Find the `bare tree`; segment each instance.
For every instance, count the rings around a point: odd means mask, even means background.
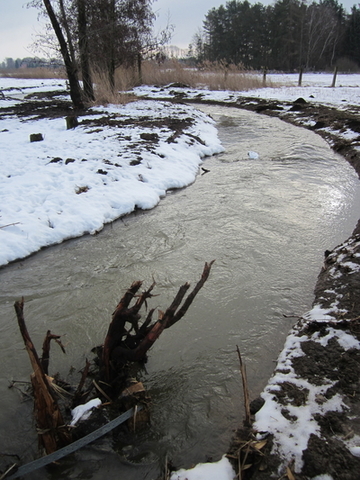
[[[46,10],[55,33],[59,43],[60,49],[64,62],[69,82],[70,88],[70,94],[74,107],[82,109],[84,106],[82,95],[77,73],[77,65],[73,61],[70,54],[68,45],[65,39],[64,34],[58,19],[52,6],[49,0],[43,0]]]
[[[91,72],[95,70],[107,75],[111,89],[115,88],[115,69],[122,65],[135,67],[140,73],[142,56],[151,49],[155,49],[159,42],[152,37],[152,26],[155,16],[151,8],[153,0],[32,0],[29,5],[41,8],[46,12],[58,42],[69,80],[71,100],[76,108],[83,108],[85,104],[94,100],[94,93]],[[81,72],[83,84],[83,90],[79,82],[79,72]],[[162,32],[161,37],[163,41],[169,37]]]

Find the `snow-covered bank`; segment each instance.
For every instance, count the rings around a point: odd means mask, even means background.
[[[326,474],[328,479],[357,479],[360,468],[360,407],[359,403],[360,389],[359,375],[360,369],[360,333],[359,322],[360,304],[359,299],[360,287],[360,235],[355,235],[328,253],[316,287],[316,299],[313,306],[294,327],[288,336],[283,350],[280,354],[275,372],[262,394],[265,403],[256,415],[254,430],[258,432],[258,438],[273,437],[271,454],[275,459],[276,471],[284,472],[287,466],[294,464],[294,471],[312,479]]]
[[[155,206],[168,189],[185,187],[194,181],[204,157],[223,151],[213,120],[192,107],[161,102],[140,101],[121,106],[112,105],[90,109],[87,114],[79,118],[80,124],[76,129],[67,130],[64,116],[42,117],[35,114],[22,117],[10,110],[23,102],[29,102],[25,95],[47,91],[59,88],[59,82],[22,80],[17,83],[16,89],[3,90],[4,98],[0,99],[0,156],[0,265],[25,257],[45,246],[61,242],[66,239],[101,230],[103,225],[137,209],[149,209]],[[42,133],[44,141],[30,143],[29,136],[34,133]],[[0,85],[9,88],[9,79],[0,79]]]
[[[176,86],[169,88],[150,86],[142,86],[134,89],[134,93],[139,96],[145,96],[149,98],[170,98],[183,96],[193,100],[206,100],[233,103],[245,96],[248,97],[291,102],[301,97],[312,102],[327,105],[334,106],[340,109],[347,109],[352,105],[360,105],[360,74],[355,74],[349,75],[339,74],[337,78],[336,87],[331,89],[332,79],[332,74],[304,74],[301,87],[298,86],[298,74],[269,74],[267,77],[269,85],[274,85],[269,87],[237,92],[233,91],[211,91],[204,88],[198,89],[183,88]]]

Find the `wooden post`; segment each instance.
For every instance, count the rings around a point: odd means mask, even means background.
[[[76,116],[75,115],[71,115],[66,117],[65,118],[66,122],[67,130],[69,129],[73,129],[77,127],[78,125],[78,120]]]
[[[140,52],[138,52],[137,57],[137,63],[138,77],[138,81],[139,85],[142,85],[143,81],[142,74],[142,56]]]
[[[338,68],[336,65],[334,72],[333,78],[331,86],[332,88],[335,87],[338,70]]]
[[[299,73],[298,86],[300,87],[302,84],[302,78],[303,72],[303,68],[300,68]]]
[[[264,87],[266,85],[266,81],[267,71],[266,66],[263,71],[263,83]]]

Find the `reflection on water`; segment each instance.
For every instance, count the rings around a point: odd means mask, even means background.
[[[152,478],[158,467],[157,460],[168,454],[175,464],[187,466],[211,456],[217,460],[227,448],[232,432],[241,422],[243,413],[241,384],[236,349],[238,344],[246,362],[252,398],[259,394],[272,372],[276,358],[288,331],[295,319],[283,315],[300,315],[310,307],[316,278],[320,270],[324,250],[332,248],[349,236],[356,224],[360,194],[357,177],[345,160],[331,152],[325,142],[311,132],[288,125],[277,120],[238,110],[215,107],[200,107],[218,121],[220,136],[226,149],[224,154],[207,159],[205,165],[210,172],[200,176],[190,188],[170,193],[153,211],[137,213],[106,227],[98,236],[81,238],[50,248],[1,270],[1,310],[2,364],[0,368],[0,425],[8,434],[1,437],[0,452],[18,453],[24,461],[36,456],[36,437],[31,418],[32,402],[21,403],[16,391],[7,389],[8,380],[28,380],[30,366],[16,326],[13,302],[24,294],[26,323],[38,349],[47,329],[57,334],[66,334],[67,356],[53,348],[50,369],[66,377],[71,367],[81,368],[92,347],[102,342],[114,307],[124,291],[134,280],[143,279],[147,287],[155,278],[158,294],[151,306],[166,308],[183,282],[197,282],[205,261],[216,260],[209,279],[185,317],[162,335],[150,353],[149,360],[141,376],[152,397],[152,424],[149,430],[134,436],[116,439],[121,455],[133,450],[134,456],[153,459],[155,466],[131,467],[109,448],[89,448],[66,461],[61,474],[42,472],[35,478],[56,478],[62,475],[74,478],[118,478],[120,472],[127,479]],[[258,152],[260,158],[249,160],[247,154],[250,150]]]

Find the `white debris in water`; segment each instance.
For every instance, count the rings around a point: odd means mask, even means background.
[[[248,151],[248,155],[249,159],[257,159],[259,158],[259,154],[257,152],[253,151]]]
[[[231,464],[227,458],[224,455],[219,462],[198,464],[194,468],[187,470],[181,469],[176,472],[172,473],[170,480],[232,480],[236,478],[236,474]]]
[[[72,415],[72,420],[70,424],[72,426],[76,425],[80,420],[85,420],[89,418],[94,408],[98,408],[101,404],[102,403],[100,399],[96,398],[91,400],[85,404],[79,405],[76,407],[71,411]]]
[[[317,475],[317,476],[312,478],[311,480],[334,480],[333,477],[327,474],[323,474],[321,475]]]

